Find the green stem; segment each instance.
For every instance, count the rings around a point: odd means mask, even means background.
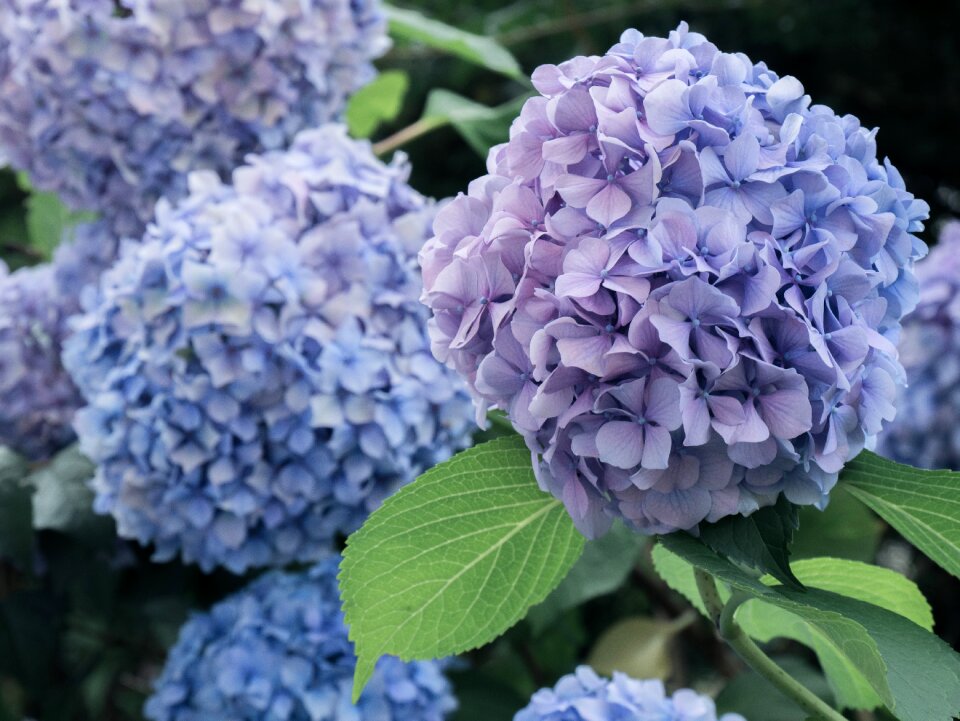
[[[695,572],[696,583],[705,607],[717,627],[719,634],[751,668],[769,681],[785,695],[795,701],[805,712],[822,721],[846,721],[845,717],[831,707],[792,677],[763,652],[760,648],[743,630],[735,620],[736,610],[751,597],[747,594],[737,592],[724,604],[719,594],[714,577],[698,568]]]
[[[449,119],[442,117],[426,117],[419,120],[381,141],[373,145],[373,151],[377,156],[382,156],[392,152],[404,145],[443,126],[449,124]]]

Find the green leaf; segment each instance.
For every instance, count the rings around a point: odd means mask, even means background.
[[[803,586],[791,571],[789,560],[790,553],[789,546],[798,524],[797,508],[781,495],[775,505],[760,509],[746,517],[738,515],[729,516],[713,524],[701,524],[700,540],[716,552],[733,561],[772,575],[786,585],[802,591]]]
[[[586,544],[583,554],[560,585],[540,604],[531,609],[527,617],[534,634],[541,634],[560,614],[589,600],[614,591],[621,586],[637,562],[641,552],[648,542],[647,538],[629,529],[621,523],[617,523],[607,534]]]
[[[106,538],[112,534],[112,524],[108,517],[96,514],[93,510],[93,494],[87,485],[94,474],[94,466],[74,445],[62,451],[45,466],[28,477],[27,482],[34,488],[33,505],[33,525],[36,530],[52,530],[87,539]]]
[[[532,469],[530,454],[520,437],[504,437],[471,449],[432,469],[388,499],[347,542],[340,577],[344,611],[358,658],[354,687],[355,700],[371,676],[378,658],[388,653],[406,660],[441,657],[477,648],[503,633],[558,585],[582,552],[584,542],[561,503],[538,488]]]
[[[485,672],[471,669],[467,671],[449,674],[454,685],[454,692],[458,702],[458,707],[450,721],[512,721],[517,711],[530,701],[505,683]]]
[[[55,194],[33,190],[26,173],[19,173],[17,177],[18,185],[30,194],[24,202],[26,227],[30,246],[40,252],[49,260],[62,239],[66,229],[81,222],[88,221],[94,217],[92,213],[75,212],[66,207]]]
[[[791,557],[796,559],[829,556],[869,562],[874,560],[884,525],[869,508],[841,487],[832,492],[828,507],[822,511],[813,506],[805,506],[799,509],[799,527],[791,545]]]
[[[25,461],[15,454],[5,449],[0,448],[0,559],[8,559],[24,571],[30,569],[33,561],[34,537],[32,523],[32,509],[31,488],[23,482],[28,470]]]
[[[734,678],[717,697],[716,702],[718,715],[737,712],[750,721],[807,721],[810,716],[791,699],[784,695],[764,677],[754,671],[747,671]],[[774,657],[776,663],[804,686],[828,703],[833,703],[831,690],[823,674],[798,658],[788,656]]]
[[[679,533],[661,538],[662,548],[655,555],[671,552],[693,566],[703,569],[731,588],[747,593],[783,612],[778,621],[777,635],[790,637],[803,622],[818,635],[818,642],[829,648],[828,661],[837,660],[841,666],[823,666],[833,685],[851,683],[851,679],[838,674],[851,667],[859,673],[869,690],[901,721],[950,721],[960,708],[960,657],[935,635],[899,614],[866,602],[814,587],[802,592],[786,586],[770,587],[728,562],[691,537]],[[659,559],[657,569],[675,570],[681,565]],[[689,588],[686,578],[677,582],[665,577],[671,587]],[[745,608],[756,601],[748,601],[736,614],[739,622]],[[844,685],[844,691],[857,691]]]
[[[435,89],[429,94],[422,119],[452,124],[470,145],[484,159],[491,147],[508,139],[510,125],[518,115],[527,96],[522,96],[494,108],[483,105],[457,94],[443,89]]]
[[[379,74],[375,80],[358,90],[350,99],[346,112],[346,120],[351,136],[358,138],[369,138],[381,124],[396,119],[400,111],[409,86],[409,76],[404,71],[390,70]]]
[[[865,450],[846,466],[841,476],[841,486],[872,509],[931,559],[954,576],[960,579],[960,473],[917,469],[882,458]]]
[[[519,81],[527,81],[519,64],[509,51],[491,38],[467,32],[426,16],[419,12],[386,5],[385,9],[389,20],[390,31],[393,36],[400,39],[421,44],[458,57],[469,62]]]
[[[674,674],[671,646],[674,638],[695,619],[695,613],[689,611],[673,621],[643,617],[626,618],[609,627],[600,637],[590,653],[587,663],[600,674],[610,676],[617,670],[638,679],[657,678],[665,681]]]

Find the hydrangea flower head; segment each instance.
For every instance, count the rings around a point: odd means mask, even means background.
[[[485,403],[505,409],[533,452],[541,486],[561,499],[586,535],[600,535],[618,515],[643,532],[665,533],[770,505],[782,492],[792,503],[824,505],[840,470],[893,416],[896,385],[903,379],[895,348],[901,317],[917,300],[912,264],[926,249],[915,236],[929,208],[908,193],[892,164],[877,160],[875,132],[810,100],[796,78],[779,76],[741,54],[724,53],[683,24],[665,40],[628,30],[607,54],[538,67],[532,78],[539,95],[527,100],[506,144],[490,150],[487,173],[441,212],[421,257],[434,353],[461,374]]]
[[[443,721],[457,705],[441,663],[433,661],[404,663],[389,655],[381,659],[373,676],[356,706],[350,702],[356,658],[344,622],[336,579],[338,558],[330,558],[302,574],[269,573],[212,608],[208,613],[196,614],[185,624],[145,707],[145,716],[153,721],[182,721],[220,718],[235,721]]]
[[[897,417],[881,434],[877,449],[880,453],[900,462],[925,468],[960,470],[960,433],[957,422],[957,412],[960,407],[960,221],[950,221],[941,229],[938,242],[926,259],[917,265],[917,275],[920,282],[920,296],[916,311],[905,321],[900,346],[901,358],[906,370],[908,387],[900,392]]]
[[[27,170],[36,187],[57,192],[71,207],[100,211],[121,235],[140,235],[160,196],[178,200],[187,193],[187,172],[205,168],[226,176],[250,152],[286,147],[296,132],[340,117],[348,96],[375,75],[371,60],[382,54],[388,45],[385,21],[377,0],[124,0],[122,13],[113,0],[1,0],[0,5],[0,154],[19,169]]]
[[[670,697],[659,680],[638,681],[620,673],[615,673],[612,680],[600,677],[588,666],[580,666],[575,673],[561,678],[553,689],[543,689],[534,694],[529,705],[515,715],[514,721],[637,721],[649,719],[659,721],[746,721],[740,714],[724,714],[718,718],[713,700],[688,689],[679,690]]]
[[[71,421],[82,400],[60,360],[62,346],[69,333],[69,318],[80,310],[81,289],[93,281],[109,260],[114,245],[105,225],[98,222],[71,229],[56,253],[53,263],[19,269],[10,273],[0,261],[0,445],[5,445],[34,461],[48,458],[68,444],[74,437]]]
[[[317,560],[340,534],[352,532],[387,495],[469,442],[474,407],[457,377],[432,357],[425,327],[427,311],[417,301],[422,286],[415,258],[429,232],[435,208],[406,183],[408,168],[402,160],[386,167],[372,155],[368,144],[351,141],[339,125],[300,133],[289,150],[250,157],[226,185],[210,172],[192,175],[192,194],[178,206],[163,204],[141,243],[127,245],[115,266],[103,275],[96,301],[79,320],[64,359],[88,403],[75,420],[83,451],[97,464],[96,509],[115,515],[121,535],[154,544],[160,560],[178,554],[206,569],[220,564],[238,573],[255,566]]]

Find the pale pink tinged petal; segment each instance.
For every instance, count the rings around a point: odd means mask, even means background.
[[[450,346],[453,350],[462,348],[473,339],[480,321],[480,318],[488,306],[476,304],[466,308],[462,316],[457,333],[451,341]]]
[[[525,179],[536,178],[544,166],[544,160],[542,156],[542,140],[529,133],[521,133],[507,146],[506,153],[507,162],[511,173]]]
[[[733,441],[739,443],[758,443],[764,441],[770,437],[770,431],[759,414],[753,402],[749,401],[743,406],[744,416],[744,422],[736,427],[733,437]]]
[[[770,465],[777,457],[777,443],[772,437],[760,442],[741,442],[733,443],[728,449],[728,454],[731,460],[749,469],[761,468]]]
[[[659,315],[651,317],[651,322],[656,328],[661,341],[672,348],[683,358],[688,358],[692,355],[689,344],[691,327],[689,323],[671,318],[664,315]]]
[[[562,74],[557,65],[551,64],[544,64],[536,68],[532,74],[531,79],[536,89],[542,94],[549,97],[560,93],[564,91],[565,87],[560,80]]]
[[[609,245],[606,241],[596,238],[584,238],[577,249],[570,251],[564,259],[563,267],[565,272],[572,273],[585,273],[599,276],[600,271],[608,264],[610,249]]]
[[[733,180],[738,181],[743,181],[756,171],[760,155],[760,149],[759,142],[752,134],[744,133],[731,142],[726,149],[724,157],[724,164]]]
[[[631,297],[640,303],[644,302],[648,297],[650,290],[650,283],[647,279],[633,276],[611,276],[602,282],[604,287],[616,292],[623,293]]]
[[[680,409],[680,397],[679,386],[675,381],[665,378],[658,378],[648,385],[647,400],[645,412],[646,417],[671,431],[680,427],[682,420]]]
[[[596,127],[598,120],[594,102],[587,90],[579,86],[564,94],[551,103],[553,107],[553,124],[562,132],[583,131]]]
[[[605,189],[609,183],[604,179],[586,178],[576,175],[566,174],[557,179],[556,188],[564,200],[571,206],[577,208],[585,208],[590,201],[601,191]]]
[[[553,237],[559,239],[571,239],[596,231],[596,223],[590,220],[583,212],[572,207],[564,207],[545,218],[545,226],[548,233]]]
[[[781,285],[780,274],[773,268],[769,266],[763,266],[757,272],[754,277],[747,282],[741,309],[744,315],[752,315],[765,309],[778,299],[776,295]]]
[[[639,415],[643,415],[645,405],[647,381],[645,377],[640,379],[629,381],[618,386],[610,391],[610,395],[614,398],[625,408]]]
[[[534,383],[526,382],[511,403],[510,412],[510,416],[513,423],[519,429],[534,432],[539,430],[541,422],[537,420],[530,411],[530,406],[537,387]]]
[[[562,495],[562,500],[567,510],[575,520],[581,520],[586,517],[590,506],[590,502],[586,491],[578,480],[575,478],[564,483]]]
[[[748,210],[741,197],[741,192],[723,185],[706,192],[704,198],[705,202],[732,212],[743,224],[750,223],[753,219],[753,214]]]
[[[551,392],[546,392],[542,386],[536,392],[529,405],[529,410],[535,417],[545,419],[559,417],[570,407],[574,399],[574,388],[566,388]]]
[[[565,338],[557,341],[557,347],[564,365],[576,368],[580,368],[595,375],[604,375],[604,357],[610,346],[610,340],[607,334],[583,338]]]
[[[477,371],[476,387],[479,392],[485,395],[497,398],[511,397],[523,387],[524,383],[520,376],[520,372],[496,354],[490,354],[484,358]]]
[[[598,275],[588,275],[581,273],[565,273],[556,280],[556,294],[563,297],[586,298],[595,294],[600,289],[601,281]]]
[[[596,434],[592,432],[581,432],[571,438],[571,450],[577,457],[595,458],[599,456],[599,452],[596,442]]]
[[[711,417],[721,424],[728,426],[736,426],[745,422],[745,416],[742,404],[735,398],[724,396],[711,395],[705,400],[709,409]]]
[[[726,169],[716,152],[711,146],[703,149],[699,157],[702,176],[705,188],[718,184],[728,184],[730,179]]]
[[[654,153],[641,168],[619,179],[618,184],[624,191],[628,193],[635,203],[639,205],[647,205],[651,203],[656,195],[657,191],[656,185],[661,180],[662,174],[658,157]]]
[[[806,390],[781,390],[759,396],[758,400],[762,417],[766,425],[774,436],[786,440],[794,438],[810,430],[812,425],[812,411]]]
[[[668,467],[672,443],[670,432],[665,428],[646,424],[644,428],[644,440],[642,458],[642,467],[650,469],[664,469]]]
[[[688,88],[682,81],[675,79],[669,79],[664,81],[650,91],[643,101],[643,109],[649,126],[654,132],[664,135],[671,135],[685,129],[691,117],[690,110],[686,99]]]
[[[542,147],[542,155],[545,160],[565,165],[572,165],[580,162],[590,149],[592,140],[591,136],[585,133],[578,133],[573,135],[560,137],[546,141]]]
[[[615,182],[609,182],[591,198],[586,207],[587,215],[607,228],[627,214],[631,206],[631,199]]]
[[[643,506],[646,514],[662,523],[677,529],[690,529],[705,518],[710,511],[712,503],[709,492],[699,488],[693,488],[686,490],[678,490],[668,494],[662,494],[652,490],[644,497]]]
[[[688,398],[685,397],[682,408],[682,418],[684,433],[684,445],[688,447],[699,446],[706,444],[710,437],[710,416],[705,399],[692,395]]]
[[[642,426],[634,422],[628,421],[611,421],[606,423],[597,431],[596,442],[600,460],[618,468],[627,469],[635,468],[640,462],[644,452],[644,435]]]
[[[699,457],[699,466],[698,485],[711,490],[717,490],[725,488],[729,485],[733,477],[734,463],[723,451],[712,453],[708,452],[703,454]]]

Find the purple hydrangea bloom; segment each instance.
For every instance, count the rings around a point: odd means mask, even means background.
[[[659,721],[746,721],[740,714],[728,713],[718,717],[713,700],[688,689],[680,689],[671,696],[667,695],[661,680],[638,681],[618,672],[611,680],[600,677],[589,667],[581,666],[575,672],[560,679],[554,688],[542,689],[534,694],[529,705],[515,715],[514,721],[637,721],[649,719]]]
[[[57,192],[73,208],[100,211],[119,235],[140,236],[160,196],[175,200],[186,196],[188,172],[199,169],[213,170],[224,177],[249,153],[286,147],[296,132],[340,117],[348,96],[375,75],[371,62],[388,48],[385,20],[377,0],[123,0],[121,13],[115,0],[1,0],[0,5],[0,157],[28,172],[36,187]]]
[[[457,705],[441,661],[402,662],[395,657],[383,656],[356,706],[350,702],[356,658],[345,626],[336,579],[339,558],[329,558],[303,574],[271,572],[204,613],[194,615],[182,629],[144,710],[150,721],[206,721],[213,719],[244,721],[443,721]]]
[[[79,311],[83,288],[93,282],[112,256],[115,245],[104,224],[98,222],[71,228],[51,263],[10,272],[0,263],[0,445],[5,445],[33,460],[47,459],[75,438],[70,422],[81,403],[81,398],[60,360],[62,346],[69,333],[68,318]]]
[[[436,209],[406,183],[409,168],[402,159],[387,167],[374,157],[368,144],[350,140],[340,125],[300,133],[288,151],[251,156],[226,185],[210,172],[192,175],[190,196],[177,207],[162,203],[142,242],[127,244],[116,265],[104,274],[96,300],[78,321],[63,358],[87,402],[75,421],[83,450],[99,467],[94,483],[97,510],[115,515],[120,535],[155,544],[158,560],[180,555],[207,570],[219,564],[237,572],[257,566],[317,560],[340,534],[351,533],[388,494],[469,443],[474,407],[457,377],[431,356],[416,257],[426,238]]]
[[[920,298],[916,309],[904,324],[900,348],[902,361],[906,369],[908,388],[900,389],[897,418],[880,435],[877,451],[900,462],[925,468],[960,470],[960,430],[957,423],[957,413],[960,408],[960,221],[949,221],[941,230],[938,242],[926,259],[917,266],[917,275],[920,282]]]
[[[683,24],[665,40],[627,31],[608,54],[539,67],[532,76],[539,94],[526,102],[507,143],[490,150],[487,174],[441,211],[421,256],[434,354],[464,376],[483,403],[505,409],[533,452],[540,485],[563,501],[579,527],[589,536],[601,535],[617,515],[643,532],[666,533],[767,506],[782,493],[793,503],[824,506],[840,469],[892,418],[895,389],[904,376],[895,351],[902,317],[916,303],[917,285],[911,266],[926,250],[917,236],[929,207],[909,194],[891,163],[877,160],[875,136],[855,119],[811,103],[796,78],[782,77],[741,54],[724,53]]]

